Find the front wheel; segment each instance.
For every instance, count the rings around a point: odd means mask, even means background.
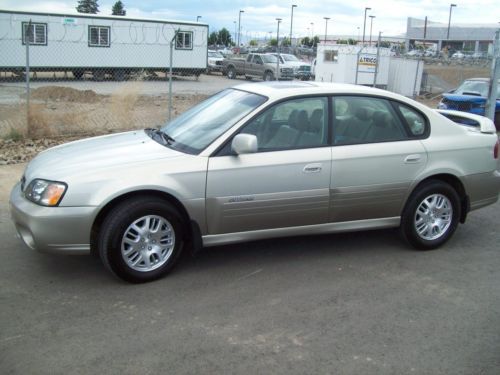
[[[400,230],[404,238],[414,247],[421,250],[429,250],[434,249],[442,245],[450,239],[457,227],[461,213],[460,199],[454,188],[448,184],[440,181],[433,180],[425,183],[412,193],[403,212]]]
[[[108,270],[123,280],[136,283],[152,281],[166,275],[173,267],[178,259],[183,246],[183,228],[181,216],[171,204],[159,198],[143,197],[137,197],[122,203],[111,210],[103,222],[99,235],[98,246],[101,259]]]
[[[233,67],[229,67],[227,73],[227,77],[230,79],[235,79],[236,77],[236,71]]]

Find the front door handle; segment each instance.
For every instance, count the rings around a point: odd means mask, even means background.
[[[420,154],[411,154],[413,155],[408,155],[404,160],[405,163],[408,164],[419,163],[421,160],[422,159]]]
[[[316,173],[321,172],[322,168],[322,164],[320,163],[312,163],[314,164],[309,164],[304,167],[303,169],[303,173]]]

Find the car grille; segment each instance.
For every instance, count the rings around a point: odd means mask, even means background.
[[[447,109],[460,111],[469,112],[470,112],[473,107],[473,103],[468,102],[464,102],[454,101],[445,98],[441,101],[447,106]]]
[[[291,68],[281,68],[281,73],[284,75],[293,75],[293,69]]]
[[[216,61],[215,64],[216,65],[222,66],[222,61]]]
[[[299,67],[299,71],[304,72],[309,72],[311,71],[311,67],[307,65],[304,65]]]

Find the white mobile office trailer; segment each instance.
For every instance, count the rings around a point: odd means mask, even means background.
[[[110,74],[116,79],[122,80],[129,73],[140,71],[159,72],[168,72],[170,61],[170,44],[173,38],[173,72],[179,74],[198,75],[207,69],[207,45],[208,25],[202,23],[132,18],[120,16],[105,16],[76,13],[72,14],[47,13],[0,10],[0,72],[10,72],[21,74],[26,67],[26,42],[29,42],[29,52],[30,70],[34,72],[61,72],[72,72],[75,78],[81,78],[84,73],[92,73],[96,79],[103,79],[105,74]]]

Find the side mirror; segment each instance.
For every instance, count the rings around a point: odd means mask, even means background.
[[[256,135],[246,134],[237,134],[232,141],[231,147],[233,151],[237,154],[244,154],[253,153],[257,152],[258,148],[258,143]]]

